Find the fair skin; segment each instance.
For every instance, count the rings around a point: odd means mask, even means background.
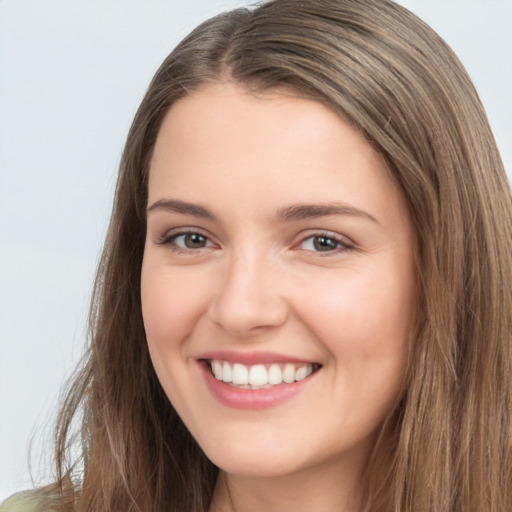
[[[147,233],[142,272],[142,308],[149,349],[157,375],[169,399],[204,452],[220,470],[210,512],[359,510],[362,474],[379,428],[402,392],[415,310],[416,283],[413,253],[414,236],[401,193],[383,163],[361,135],[327,107],[284,90],[254,95],[243,87],[229,83],[209,84],[176,103],[164,118],[150,164]],[[274,384],[288,372],[288,382]],[[271,365],[278,380],[270,382]]]

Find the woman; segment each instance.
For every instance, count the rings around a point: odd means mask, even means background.
[[[123,155],[111,224],[97,278],[91,314],[91,348],[62,408],[57,431],[57,483],[34,494],[42,510],[145,510],[250,511],[254,510],[459,511],[504,511],[512,501],[510,448],[512,295],[512,208],[508,183],[481,104],[461,64],[438,36],[408,11],[386,0],[273,0],[252,11],[241,9],[209,20],[187,37],[161,65],[136,115]],[[78,417],[82,423],[78,441],[71,427]],[[81,458],[68,457],[79,446]]]

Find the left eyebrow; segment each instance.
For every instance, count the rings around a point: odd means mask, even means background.
[[[206,219],[215,220],[215,216],[212,211],[205,207],[200,205],[179,200],[169,199],[161,199],[148,206],[147,213],[157,210],[160,210],[172,212],[184,215],[189,215]]]
[[[373,216],[363,210],[341,203],[336,203],[318,204],[300,204],[292,205],[279,209],[276,215],[276,219],[281,222],[286,221],[301,220],[314,218],[333,215],[340,215],[358,217],[368,220],[380,225],[380,222]]]

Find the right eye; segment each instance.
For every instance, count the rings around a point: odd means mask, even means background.
[[[164,237],[159,243],[159,245],[164,245],[168,246],[175,251],[193,251],[214,246],[207,236],[199,232],[190,231],[182,232],[174,233]]]

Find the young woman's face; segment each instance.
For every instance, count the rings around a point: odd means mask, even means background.
[[[403,198],[381,160],[359,133],[322,104],[279,91],[256,96],[233,84],[210,84],[176,103],[166,117],[159,133],[150,167],[147,234],[142,271],[142,307],[150,354],[161,384],[186,426],[210,459],[228,474],[274,476],[335,464],[363,464],[380,425],[398,399],[402,388],[416,305],[416,280],[413,256],[414,237]]]

